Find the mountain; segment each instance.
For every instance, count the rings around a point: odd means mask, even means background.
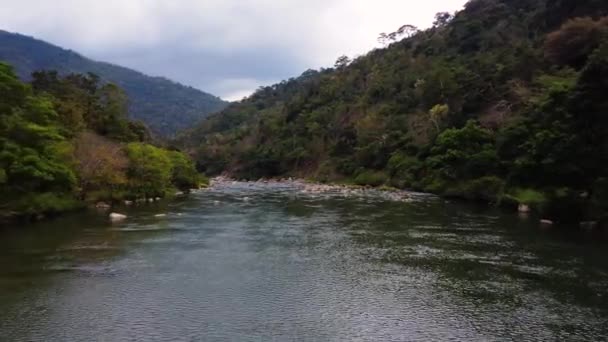
[[[161,77],[152,77],[130,69],[107,63],[94,61],[75,52],[26,36],[0,30],[0,61],[4,61],[13,66],[18,76],[24,80],[29,80],[32,72],[40,70],[56,70],[62,74],[77,73],[82,74],[90,72],[97,74],[104,81],[109,81],[114,83],[125,90],[131,101],[129,111],[131,118],[145,122],[155,133],[164,136],[172,136],[178,131],[190,126],[209,114],[223,109],[228,103],[217,97],[190,87],[182,85]]]
[[[254,179],[267,176],[292,175],[326,181],[343,181],[366,185],[384,185],[421,190],[451,196],[528,207],[557,220],[579,219],[608,221],[608,101],[608,1],[597,0],[471,0],[458,13],[438,13],[432,28],[421,30],[407,24],[379,38],[388,45],[353,60],[342,56],[333,68],[307,71],[300,76],[259,90],[251,96],[206,119],[177,140],[197,158],[199,166],[211,173],[227,172],[237,177]]]

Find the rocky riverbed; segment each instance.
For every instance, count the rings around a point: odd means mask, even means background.
[[[323,184],[300,179],[289,178],[273,179],[262,179],[255,181],[240,181],[222,176],[211,178],[209,189],[214,189],[227,187],[239,183],[245,184],[245,186],[253,188],[270,186],[275,187],[284,187],[295,191],[296,196],[317,197],[330,197],[357,198],[371,200],[380,200],[404,202],[410,202],[418,198],[429,197],[435,197],[433,195],[390,188],[380,188],[364,187],[355,185],[339,184]]]

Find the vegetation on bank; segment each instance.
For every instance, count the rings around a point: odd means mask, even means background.
[[[408,24],[391,33],[381,35],[379,40],[389,45],[352,60],[344,56],[338,59],[334,68],[307,71],[297,78],[259,89],[250,97],[203,121],[199,126],[180,137],[177,142],[188,148],[208,173],[231,172],[235,177],[251,179],[284,175],[310,177],[324,181],[348,180],[361,185],[389,185],[496,203],[527,204],[551,218],[559,220],[606,220],[608,213],[608,20],[608,3],[604,1],[534,0],[471,0],[457,14],[439,13],[432,28],[421,31]]]
[[[189,157],[179,151],[172,151],[151,145],[147,128],[141,123],[127,120],[127,97],[119,87],[110,83],[101,83],[98,77],[92,74],[85,75],[71,74],[62,78],[55,72],[34,72],[31,84],[21,83],[9,65],[0,62],[0,218],[21,217],[32,217],[65,211],[81,207],[87,202],[156,197],[162,197],[179,189],[185,190],[198,186],[202,180]]]

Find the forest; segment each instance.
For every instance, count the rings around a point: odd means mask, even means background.
[[[303,177],[325,182],[344,182],[367,186],[390,186],[509,206],[524,204],[552,220],[567,222],[595,221],[606,224],[608,214],[608,50],[608,2],[600,0],[471,0],[457,13],[438,13],[431,28],[423,30],[405,24],[394,32],[380,34],[379,40],[384,46],[359,57],[340,56],[333,68],[306,71],[301,76],[259,89],[251,96],[204,120],[196,127],[182,134],[174,143],[187,149],[195,158],[199,169],[211,174],[225,173],[244,179],[284,176]]]
[[[147,127],[140,122],[127,119],[128,98],[123,90],[114,84],[101,82],[96,74],[70,74],[62,77],[55,71],[33,72],[31,84],[24,83],[18,79],[11,66],[0,62],[0,198],[0,222],[21,218],[38,218],[80,208],[100,201],[111,202],[170,196],[179,190],[187,190],[197,187],[206,180],[197,172],[191,159],[183,153],[152,145]]]
[[[9,63],[21,80],[30,81],[33,72],[41,70],[56,70],[60,75],[65,76],[74,73],[85,74],[91,72],[99,76],[101,81],[114,83],[123,89],[129,98],[129,117],[136,120],[142,120],[146,123],[154,135],[162,138],[171,137],[181,130],[200,120],[207,115],[225,108],[227,103],[219,98],[194,88],[182,85],[162,77],[152,77],[130,69],[108,63],[94,61],[79,54],[31,37],[0,30],[0,60]]]

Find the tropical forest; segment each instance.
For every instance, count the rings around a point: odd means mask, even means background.
[[[245,179],[291,175],[326,182],[344,182],[367,186],[390,186],[509,206],[525,204],[553,218],[568,221],[606,220],[608,211],[608,102],[605,95],[608,90],[608,7],[603,1],[554,1],[536,0],[516,1],[472,0],[457,14],[437,13],[432,28],[421,30],[407,24],[390,33],[380,33],[379,40],[387,46],[355,58],[340,57],[333,68],[306,71],[301,76],[259,89],[251,96],[204,120],[179,138],[179,142],[188,148],[205,171],[212,174],[226,172]]]
[[[608,0],[180,0],[78,1],[0,0],[0,341],[573,341],[608,341]]]

